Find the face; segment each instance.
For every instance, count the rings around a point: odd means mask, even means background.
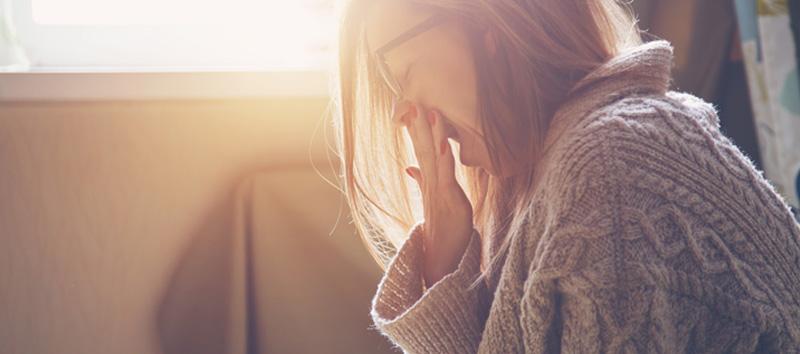
[[[446,21],[414,37],[385,53],[384,57],[392,74],[403,88],[403,99],[418,103],[427,110],[438,110],[448,126],[448,137],[458,143],[460,147],[459,159],[463,165],[480,167],[494,174],[478,117],[478,109],[476,73],[468,39],[462,29],[454,21]],[[374,51],[411,28],[428,18],[431,13],[421,11],[410,6],[403,1],[379,1],[372,6],[368,15],[366,24],[367,40],[370,51]]]

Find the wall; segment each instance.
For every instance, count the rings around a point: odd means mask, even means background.
[[[327,104],[326,98],[290,98],[263,100],[0,103],[0,303],[0,353],[127,353],[196,352],[222,353],[235,344],[230,331],[232,321],[228,310],[234,303],[232,290],[214,285],[231,280],[235,254],[225,236],[230,211],[229,202],[233,187],[245,175],[268,167],[309,164],[310,152],[320,168],[327,168],[321,129],[309,153],[310,140]],[[182,297],[194,300],[183,304]]]

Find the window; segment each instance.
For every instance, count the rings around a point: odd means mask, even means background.
[[[135,68],[175,70],[236,69],[317,71],[328,68],[331,61],[330,54],[335,32],[333,0],[39,0],[11,0],[18,37],[35,67],[44,68]]]

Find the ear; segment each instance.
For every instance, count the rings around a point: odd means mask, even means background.
[[[486,49],[489,54],[489,57],[494,57],[496,53],[497,49],[496,38],[493,31],[487,28],[484,33],[484,45]]]

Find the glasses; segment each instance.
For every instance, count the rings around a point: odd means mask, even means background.
[[[428,30],[441,23],[443,16],[439,14],[434,15],[400,35],[375,51],[379,72],[385,82],[395,96],[398,101],[403,95],[403,89],[400,83],[392,73],[384,57],[385,53],[418,35]]]

